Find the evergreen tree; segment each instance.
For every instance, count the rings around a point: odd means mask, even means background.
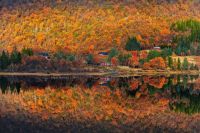
[[[88,56],[86,58],[87,64],[93,64],[94,63],[94,59],[92,54],[88,54],[90,55],[86,55]]]
[[[179,46],[175,49],[175,53],[178,55],[181,55],[182,50],[181,52],[182,49],[181,46]]]
[[[173,61],[172,57],[168,57],[168,65],[171,69],[173,66]]]
[[[199,70],[199,69],[198,65],[195,65],[194,68],[195,70]]]
[[[11,54],[10,59],[12,64],[17,64],[21,63],[21,53],[17,51],[17,50],[15,47]]]
[[[128,51],[141,50],[141,48],[140,44],[134,36],[133,38],[129,38],[128,42],[126,44],[125,49]]]
[[[120,54],[118,57],[119,63],[122,65],[128,65],[128,61],[130,57],[131,59],[131,55],[129,54]]]
[[[161,56],[165,59],[167,57],[172,55],[172,49],[170,48],[164,48],[162,51]]]
[[[200,54],[199,47],[196,48],[196,43],[199,43],[200,41],[200,22],[196,20],[188,20],[184,21],[179,21],[173,24],[172,25],[171,29],[177,32],[186,32],[190,33],[186,35],[185,34],[181,35],[180,34],[175,37],[173,41],[177,44],[176,46],[175,53],[178,55],[190,55],[190,54],[194,55],[198,55]]]
[[[157,57],[161,57],[161,53],[155,50],[153,50],[148,53],[147,61],[148,61]]]
[[[66,56],[66,60],[69,61],[71,61],[72,62],[76,60],[76,56],[73,54],[67,54]]]
[[[66,54],[62,51],[57,51],[54,55],[54,56],[57,60],[66,59]]]
[[[172,67],[173,65],[173,70],[177,70],[177,66],[178,68],[177,64],[177,60],[175,59],[174,58],[173,63]]]
[[[190,70],[194,70],[195,69],[195,65],[192,63],[190,66]]]
[[[9,54],[7,52],[3,51],[1,56],[0,59],[1,64],[0,65],[1,69],[6,69],[10,64],[9,58]]]
[[[112,58],[118,55],[118,50],[116,48],[112,48],[109,53],[108,58],[109,63],[110,62]]]
[[[187,59],[188,58],[184,58],[183,65],[182,66],[184,70],[188,70],[189,63]]]
[[[180,58],[178,58],[178,62],[177,67],[178,70],[181,70],[181,63]]]
[[[23,48],[22,51],[22,55],[25,56],[33,56],[33,54],[34,54],[32,49],[30,48]]]

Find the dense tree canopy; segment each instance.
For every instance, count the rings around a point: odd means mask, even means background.
[[[152,48],[155,46],[172,46],[173,29],[171,32],[170,27],[171,23],[181,19],[180,16],[182,16],[184,20],[191,18],[198,19],[200,15],[195,11],[199,11],[200,5],[186,2],[180,3],[174,3],[163,1],[152,1],[154,4],[147,0],[141,1],[140,2],[133,0],[128,1],[124,0],[97,1],[95,0],[72,1],[72,0],[67,1],[41,0],[18,0],[4,0],[0,3],[30,3],[26,5],[22,4],[16,4],[15,8],[1,8],[0,13],[0,48],[8,50],[14,46],[15,46],[20,50],[25,47],[26,48],[40,49],[48,51],[56,51],[60,49],[67,51],[78,53],[106,49],[115,47],[118,49],[124,49],[126,44],[129,42],[129,37],[135,37],[141,48],[146,49]],[[81,6],[77,5],[82,2]],[[110,6],[107,6],[109,2]],[[172,17],[171,14],[175,14]]]

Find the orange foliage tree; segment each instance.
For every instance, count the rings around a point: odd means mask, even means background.
[[[157,57],[153,59],[148,62],[144,63],[143,66],[144,69],[166,69],[166,64],[163,58],[161,57]]]
[[[148,55],[148,52],[144,50],[142,50],[141,52],[140,50],[139,57],[141,59],[146,59]]]
[[[164,85],[166,82],[166,78],[164,77],[160,77],[158,78],[151,78],[149,81],[149,85],[154,86],[156,88],[161,89]]]

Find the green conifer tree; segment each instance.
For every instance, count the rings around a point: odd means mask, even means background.
[[[180,58],[178,58],[178,62],[177,67],[178,70],[181,70],[181,63]]]
[[[0,64],[1,69],[5,69],[10,65],[9,54],[7,52],[3,51],[1,56],[0,59],[0,63],[1,65]]]
[[[182,67],[184,70],[188,70],[189,63],[187,59],[188,58],[184,58],[184,60],[182,66]]]
[[[16,50],[18,49],[14,48],[11,54],[11,55],[10,59],[12,64],[17,64],[21,63],[21,53]]]
[[[173,66],[173,61],[172,57],[169,56],[168,59],[168,65],[171,69]]]
[[[128,42],[126,44],[125,48],[127,51],[140,50],[141,50],[141,48],[140,44],[134,36],[133,38],[129,38]]]

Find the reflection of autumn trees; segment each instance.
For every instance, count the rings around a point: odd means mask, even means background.
[[[167,79],[164,77],[148,77],[147,76],[143,77],[144,84],[145,83],[146,83],[150,85],[155,87],[156,88],[160,89],[163,88],[164,84],[168,83],[167,82]]]
[[[41,89],[46,87],[61,88],[73,87],[88,88],[100,88],[98,89],[104,88],[108,88],[114,91],[117,87],[118,88],[122,91],[124,96],[129,95],[135,96],[136,93],[139,92],[143,95],[146,95],[154,90],[158,90],[158,89],[162,90],[172,88],[172,86],[179,84],[182,84],[185,88],[189,87],[194,88],[198,88],[198,80],[191,78],[193,77],[184,78],[186,77],[173,76],[169,78],[167,78],[163,76],[148,76],[136,77],[112,78],[104,77],[106,78],[98,77],[95,78],[91,77],[84,78],[82,77],[75,77],[71,76],[73,77],[61,78],[36,78],[38,77],[32,78],[3,78],[1,84],[1,89],[5,91],[10,89],[11,88],[16,88],[20,89],[19,87],[23,88],[24,89],[37,88],[41,88]]]
[[[176,112],[180,112],[192,115],[193,114],[199,113],[200,102],[199,101],[200,97],[200,93],[199,89],[196,89],[196,84],[198,84],[198,76],[186,76],[187,75],[180,77],[181,76],[176,77],[175,75],[174,79],[170,80],[172,82],[170,90],[171,92],[171,100],[169,106],[170,104],[170,109]],[[177,80],[176,84],[175,82],[174,84],[174,80]]]
[[[168,82],[168,79],[162,76],[155,77],[147,76],[142,76],[144,77],[130,78],[119,78],[117,82],[115,80],[117,79],[113,79],[111,82],[112,84],[108,87],[115,88],[120,88],[123,92],[127,92],[124,94],[137,97],[146,96],[151,92],[153,88],[153,91],[157,89],[164,89],[164,84],[165,86]],[[117,83],[118,83],[118,85],[114,84]]]
[[[65,114],[65,116],[70,115],[82,120],[83,119],[92,119],[98,121],[109,121],[117,123],[122,119],[125,123],[135,118],[136,115],[138,118],[164,110],[170,106],[171,109],[180,112],[184,112],[192,114],[198,112],[199,108],[199,92],[194,90],[194,83],[187,83],[187,87],[185,87],[183,78],[182,76],[180,82],[173,83],[172,81],[179,78],[176,76],[167,77],[159,76],[155,77],[149,76],[142,76],[144,77],[111,78],[104,84],[99,84],[104,78],[74,78],[55,80],[51,80],[46,83],[40,85],[40,78],[33,84],[26,89],[23,88],[25,84],[21,85],[21,89],[19,94],[6,90],[4,94],[3,93],[2,87],[10,88],[11,83],[5,80],[1,80],[6,84],[1,84],[0,100],[9,96],[8,102],[13,102],[32,115],[40,115],[42,119],[46,120],[50,117],[58,117]],[[10,82],[18,83],[17,80]],[[193,81],[198,83],[198,79]],[[37,87],[32,85],[37,84]],[[14,94],[14,97],[10,96]],[[17,98],[15,100],[11,98]]]
[[[31,112],[43,113],[43,111],[47,111],[46,113],[54,114],[58,114],[66,112],[69,113],[74,113],[72,114],[81,113],[78,111],[81,111],[82,117],[94,118],[97,120],[104,120],[108,119],[111,120],[116,118],[114,117],[118,117],[121,118],[125,116],[127,116],[126,120],[127,118],[128,120],[128,116],[131,116],[132,109],[128,106],[130,106],[128,100],[123,98],[121,92],[117,89],[114,91],[104,88],[83,89],[77,88],[76,89],[72,88],[67,88],[69,89],[59,90],[54,89],[42,90],[36,90],[30,91],[24,94],[23,98],[23,102],[24,108],[28,109]],[[36,97],[36,101],[34,101],[33,97]]]
[[[139,81],[137,80],[135,80],[130,83],[131,90],[134,90],[138,88],[139,86]]]
[[[172,99],[174,99],[170,102],[169,106],[170,104],[170,109],[176,112],[182,112],[190,115],[195,114],[200,112],[200,93],[197,93],[193,94],[192,90],[189,88],[187,88],[183,89],[183,86],[179,85],[176,85],[173,90],[172,95]]]
[[[150,79],[149,84],[149,85],[154,86],[154,87],[159,89],[163,88],[163,86],[166,82],[166,78],[165,77],[161,77],[157,78],[153,79],[154,78]]]
[[[78,87],[74,88],[75,87],[69,87],[65,89],[50,88],[42,89],[29,89],[28,91],[24,91],[20,95],[16,95],[13,98],[10,93],[4,94],[4,97],[0,92],[0,100],[4,102],[7,95],[9,97],[6,101],[11,104],[15,104],[11,107],[15,108],[15,106],[20,107],[20,111],[24,111],[31,116],[37,115],[41,117],[41,119],[46,120],[50,118],[63,117],[71,116],[79,120],[85,120],[91,119],[97,121],[105,121],[117,124],[122,122],[124,124],[131,121],[135,120],[139,118],[142,118],[151,114],[155,114],[157,112],[164,111],[163,107],[167,107],[166,105],[162,105],[162,109],[160,103],[155,105],[150,97],[136,99],[132,97],[124,97],[123,92],[119,89],[111,90],[105,87],[95,88],[95,87],[91,89],[87,88],[82,89]],[[136,95],[140,95],[139,93]]]
[[[200,88],[200,78],[198,78],[195,82],[194,88],[199,90]]]
[[[178,81],[177,77],[174,77],[172,81],[172,84],[175,85],[179,82]]]

